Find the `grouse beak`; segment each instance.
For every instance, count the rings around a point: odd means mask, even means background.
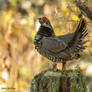
[[[36,18],[39,20],[41,20],[41,18]]]

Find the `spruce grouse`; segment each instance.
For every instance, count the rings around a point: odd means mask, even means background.
[[[35,36],[34,43],[35,47],[39,53],[50,60],[54,62],[54,67],[53,65],[54,69],[56,67],[56,63],[58,62],[62,62],[64,66],[65,64],[68,60],[70,60],[75,59],[80,57],[80,52],[84,50],[87,47],[83,45],[88,41],[83,41],[84,38],[88,33],[86,29],[86,20],[83,18],[81,18],[75,31],[75,32],[60,36],[56,36],[54,32],[53,28],[49,20],[47,19],[49,18],[43,17],[42,18],[38,18],[38,23],[37,21],[36,28],[37,34]]]

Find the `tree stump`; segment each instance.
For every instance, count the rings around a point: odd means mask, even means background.
[[[82,73],[81,73],[78,71],[69,71],[71,70],[65,71],[58,71],[48,70],[46,71],[45,71],[35,76],[31,83],[31,85],[30,92],[87,92],[87,90],[84,77],[83,77]]]

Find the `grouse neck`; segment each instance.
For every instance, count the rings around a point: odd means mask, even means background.
[[[51,28],[41,26],[39,29],[39,32],[38,30],[37,34],[42,36],[49,37],[55,36],[53,29],[49,29]]]

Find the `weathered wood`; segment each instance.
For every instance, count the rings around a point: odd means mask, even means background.
[[[80,72],[74,71],[63,71],[65,72],[61,71],[55,71],[57,72],[50,70],[48,70],[35,76],[31,83],[31,85],[30,92],[87,92],[85,81],[84,77],[83,76]]]

